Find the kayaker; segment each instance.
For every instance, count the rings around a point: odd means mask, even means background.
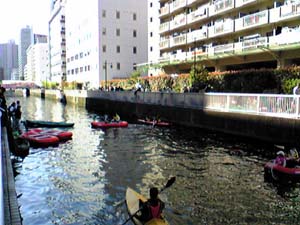
[[[120,117],[116,112],[115,116],[113,116],[112,122],[119,122],[120,121]]]
[[[141,215],[137,215],[137,218],[142,221],[145,222],[146,222],[154,218],[161,218],[161,215],[163,210],[165,206],[164,202],[158,198],[158,194],[159,192],[157,188],[156,187],[152,187],[151,189],[150,187],[150,199],[149,199],[145,202],[141,202],[140,200]]]
[[[278,151],[277,154],[277,156],[275,160],[275,164],[280,165],[284,167],[286,166],[286,160],[285,153],[282,151]]]

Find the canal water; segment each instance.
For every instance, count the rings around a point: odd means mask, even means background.
[[[22,119],[48,120],[74,122],[75,126],[69,130],[73,132],[73,139],[56,147],[42,148],[30,148],[30,154],[23,160],[13,164],[17,171],[15,179],[18,201],[24,225],[50,225],[54,224],[91,225],[118,225],[123,223],[128,217],[126,206],[124,202],[126,188],[130,187],[147,196],[149,187],[155,186],[162,188],[171,177],[176,176],[176,182],[160,194],[161,199],[166,203],[165,215],[170,224],[177,225],[207,224],[216,225],[249,224],[253,225],[288,224],[299,224],[300,218],[300,190],[298,185],[288,187],[264,181],[263,165],[274,156],[274,152],[265,154],[274,149],[267,144],[238,139],[234,137],[192,129],[179,127],[161,128],[143,125],[130,121],[128,128],[115,128],[104,130],[91,128],[90,123],[99,117],[98,113],[90,112],[83,108],[70,104],[65,106],[56,101],[46,100],[31,96],[27,98],[19,97],[22,107]],[[7,98],[8,104],[18,98]]]

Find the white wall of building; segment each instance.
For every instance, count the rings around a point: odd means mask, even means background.
[[[49,77],[48,72],[49,74],[48,61],[48,43],[38,43],[30,46],[27,51],[27,56],[26,75],[25,80],[30,81],[32,81],[37,84],[41,86],[43,81],[46,81],[47,77]]]
[[[67,73],[68,81],[74,81],[86,83],[91,87],[99,87],[101,81],[105,81],[105,72],[104,65],[107,61],[107,80],[113,79],[129,77],[134,69],[134,65],[147,61],[147,0],[113,0],[91,0],[87,2],[82,0],[68,1],[66,5],[66,29]]]
[[[151,63],[156,63],[159,61],[160,55],[159,43],[160,41],[159,29],[160,25],[159,13],[160,7],[160,1],[158,0],[148,0],[148,39],[149,37],[148,46],[148,60],[147,64],[151,66]],[[162,71],[159,69],[150,68],[148,72],[149,77],[150,76],[155,75],[159,75]]]

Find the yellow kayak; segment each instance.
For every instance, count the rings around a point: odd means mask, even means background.
[[[146,203],[147,199],[148,198],[146,198],[132,189],[131,188],[127,188],[126,195],[126,203],[129,215],[130,216],[131,216],[139,210],[139,199]],[[144,224],[146,225],[169,225],[169,223],[163,218],[161,219],[153,219]],[[139,220],[137,218],[133,217],[132,220],[133,221],[135,225],[143,225],[143,223]]]

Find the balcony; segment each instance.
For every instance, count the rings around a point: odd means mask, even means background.
[[[170,27],[170,23],[169,22],[165,22],[165,23],[160,24],[159,31],[161,33],[169,31]]]
[[[234,43],[228,43],[230,44],[226,44],[214,46],[208,49],[208,54],[209,56],[213,56],[218,54],[233,53],[234,51]]]
[[[294,19],[298,19],[299,21],[300,9],[300,2],[296,3],[292,3],[284,5],[280,7],[275,8],[270,10],[270,22],[276,22],[288,20]]]
[[[176,15],[172,21],[170,23],[170,30],[175,29],[182,26],[186,25],[187,21],[187,18],[185,13],[181,13],[183,14]]]
[[[196,10],[187,15],[187,22],[188,24],[199,21],[203,19],[208,17],[208,12],[207,14],[208,9],[208,5],[207,5],[199,7],[197,10]]]
[[[163,39],[165,40],[161,40],[159,44],[159,46],[161,50],[164,49],[171,47],[170,46],[170,40],[168,39]]]
[[[187,34],[187,43],[193,43],[191,42],[202,40],[207,38],[207,28],[206,26],[201,29],[195,30]]]
[[[219,1],[214,1],[216,2],[209,7],[209,12],[210,16],[216,15],[223,12],[227,11],[234,8],[234,0],[217,0]]]
[[[209,37],[213,37],[229,33],[234,32],[234,20],[230,19],[226,19],[222,21],[216,21],[214,26],[210,27],[209,28],[209,32],[208,30]]]
[[[245,16],[241,18],[235,20],[235,31],[237,31],[244,30],[249,28],[258,27],[265,24],[268,24],[269,11],[268,10],[264,10],[264,11],[259,12]]]
[[[236,0],[236,3],[235,1],[236,7],[235,5],[236,8],[240,7],[253,3],[254,3],[258,0]]]
[[[187,4],[187,0],[175,0],[174,2],[170,4],[170,12],[173,12],[177,10],[186,6]]]
[[[170,10],[170,7],[168,3],[166,3],[160,10],[160,17],[161,17],[165,15],[169,14]]]
[[[185,34],[181,34],[181,35],[174,37],[170,39],[170,46],[173,47],[182,45],[186,45],[187,39],[187,35]]]
[[[270,37],[269,40],[269,45],[272,49],[273,48],[281,47],[289,45],[298,44],[300,43],[300,27],[296,28],[290,28],[286,27],[282,29],[282,33],[278,35]]]

